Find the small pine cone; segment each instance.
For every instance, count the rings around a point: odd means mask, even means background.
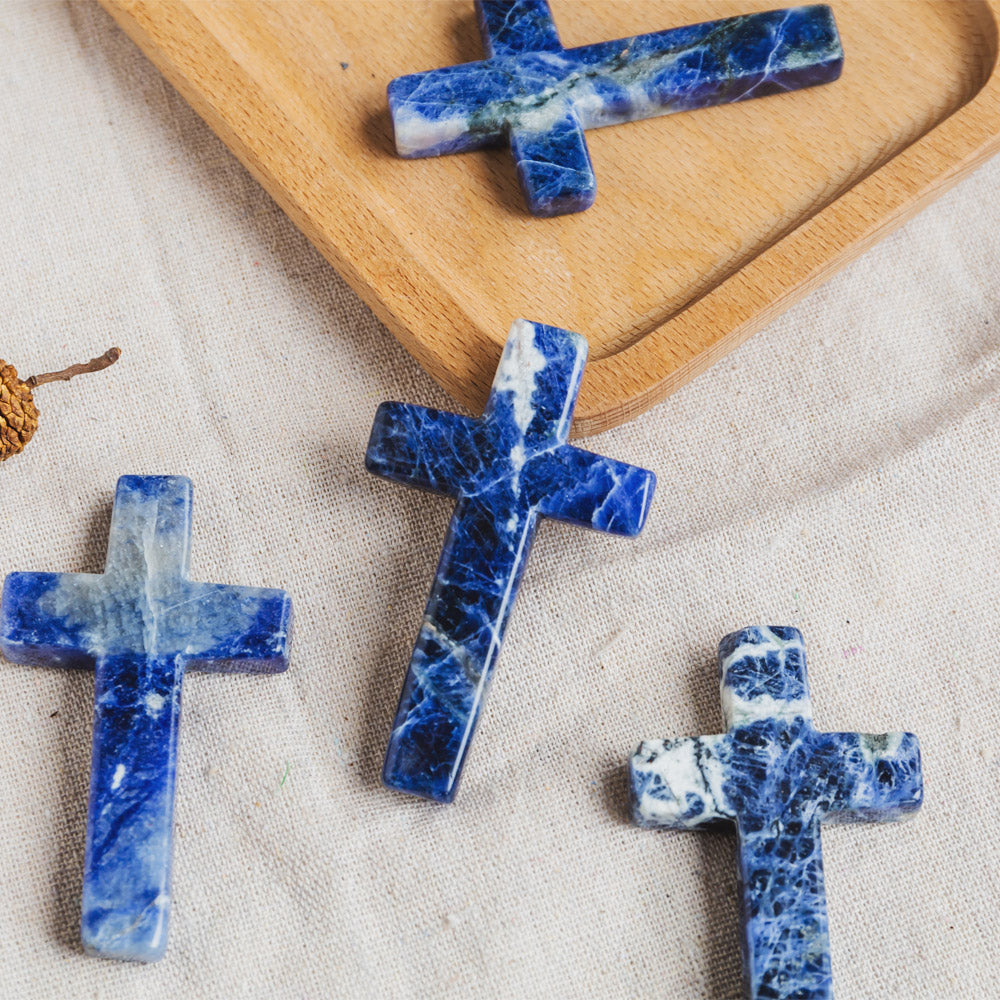
[[[0,461],[20,452],[29,441],[38,425],[38,412],[33,401],[31,390],[20,380],[14,367],[0,359]]]

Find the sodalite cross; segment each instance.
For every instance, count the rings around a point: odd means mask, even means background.
[[[389,83],[387,94],[398,154],[405,157],[424,157],[471,150],[509,140],[521,185],[532,214],[551,216],[584,210],[594,202],[596,183],[586,144],[585,129],[768,95],[834,81],[842,71],[843,52],[830,7],[812,6],[747,15],[570,49],[562,47],[546,0],[477,0],[476,9],[488,59],[400,77]]]
[[[635,820],[641,825],[686,828],[723,821],[735,822],[739,841],[739,868],[743,895],[744,971],[749,997],[824,1000],[832,995],[828,930],[820,840],[820,821],[892,820],[918,809],[923,798],[919,745],[915,735],[899,732],[880,735],[817,732],[812,725],[802,636],[794,627],[753,627],[726,636],[719,646],[722,708],[729,732],[719,736],[642,742],[630,765]]]
[[[86,839],[81,938],[90,955],[153,962],[164,954],[168,928],[173,804],[182,679],[186,667],[215,671],[277,672],[286,669],[291,623],[291,601],[284,591],[191,582],[187,577],[191,522],[191,482],[183,477],[125,476],[118,481],[104,574],[12,573],[6,578],[0,609],[0,649],[9,660],[29,664],[96,668],[91,784]]]
[[[519,320],[511,327],[483,418],[477,419],[400,403],[385,403],[378,408],[366,456],[368,470],[395,480],[453,497],[457,500],[399,704],[382,773],[388,787],[447,803],[454,797],[540,515],[623,535],[636,535],[642,528],[655,485],[653,473],[567,445],[571,417],[587,353],[585,338],[565,330]]]

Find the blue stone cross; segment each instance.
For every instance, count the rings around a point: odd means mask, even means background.
[[[28,664],[96,668],[91,783],[86,839],[81,936],[87,953],[112,958],[154,962],[165,952],[169,914],[172,823],[182,680],[186,667],[215,671],[277,672],[286,669],[292,613],[290,598],[283,591],[191,582],[187,578],[191,523],[192,484],[184,477],[123,476],[117,486],[104,574],[12,573],[6,578],[0,608],[0,650],[11,661]]]
[[[572,412],[584,367],[588,345],[583,337],[558,328],[517,320],[510,330],[483,418],[477,419],[400,403],[384,403],[378,408],[366,456],[368,470],[395,480],[452,497],[457,501],[399,703],[383,771],[383,781],[391,788],[443,802],[453,799],[525,566],[539,515],[622,535],[635,535],[642,529],[655,484],[653,473],[567,445]]]
[[[719,648],[722,708],[729,731],[724,735],[643,742],[629,763],[635,821],[641,825],[686,828],[725,821],[737,824],[742,905],[744,972],[749,997],[781,1000],[826,1000],[833,995],[820,837],[820,821],[893,820],[918,809],[923,799],[919,744],[915,735],[899,732],[877,735],[816,731],[812,723],[802,636],[794,627],[750,627],[723,638]]]
[[[476,6],[487,59],[395,78],[386,91],[399,155],[406,157],[424,157],[471,150],[509,141],[521,186],[532,214],[550,216],[580,211],[594,203],[596,183],[585,140],[586,129],[748,99],[830,82],[840,75],[844,56],[831,9],[823,4],[740,16],[571,49],[562,47],[546,0],[477,0]]]

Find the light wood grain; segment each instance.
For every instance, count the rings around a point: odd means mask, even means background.
[[[394,156],[384,88],[393,76],[482,57],[470,0],[207,3],[190,0],[100,0],[103,4],[425,369],[460,402],[477,413],[485,399],[507,330],[517,316],[558,325],[586,334],[592,348],[573,430],[588,435],[632,418],[696,375],[1000,148],[1000,86],[996,67],[999,0],[833,0],[845,51],[845,71],[837,83],[801,92],[592,131],[587,137],[598,181],[597,203],[584,213],[548,220],[526,215],[509,155],[501,150],[409,162]],[[766,0],[551,0],[563,43],[571,46],[776,6]]]

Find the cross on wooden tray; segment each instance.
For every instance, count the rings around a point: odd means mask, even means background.
[[[0,650],[11,661],[29,664],[96,668],[92,765],[83,886],[82,937],[85,950],[98,956],[149,962],[162,957],[166,946],[169,913],[173,805],[182,680],[187,667],[210,671],[276,672],[286,669],[291,622],[291,601],[284,591],[192,582],[187,578],[191,528],[192,485],[185,477],[125,476],[118,480],[104,574],[12,573],[6,578],[0,609]]]
[[[918,809],[923,799],[919,743],[914,735],[902,732],[874,735],[845,732],[816,732],[812,723],[802,636],[795,627],[749,627],[724,638],[719,647],[722,708],[728,731],[725,735],[643,742],[629,763],[635,822],[645,826],[688,828],[726,821],[736,823],[739,846],[739,870],[743,895],[744,975],[750,998],[825,1000],[833,995],[820,835],[820,821],[892,820]]]
[[[563,48],[546,0],[476,0],[478,19],[487,59],[399,77],[388,85],[388,100],[398,153],[405,157],[425,157],[476,149],[509,140],[521,186],[532,214],[551,216],[584,210],[594,202],[596,182],[585,139],[586,129],[773,94],[834,81],[840,74],[844,56],[831,8],[820,5],[750,14],[570,49]]]
[[[587,341],[578,334],[518,319],[511,327],[483,418],[477,419],[400,403],[384,403],[378,408],[366,456],[368,470],[400,482],[450,496],[457,500],[399,704],[384,765],[383,779],[389,787],[444,802],[453,799],[511,612],[540,515],[620,535],[637,535],[644,523],[655,484],[653,473],[567,444],[573,409],[587,353]]]

